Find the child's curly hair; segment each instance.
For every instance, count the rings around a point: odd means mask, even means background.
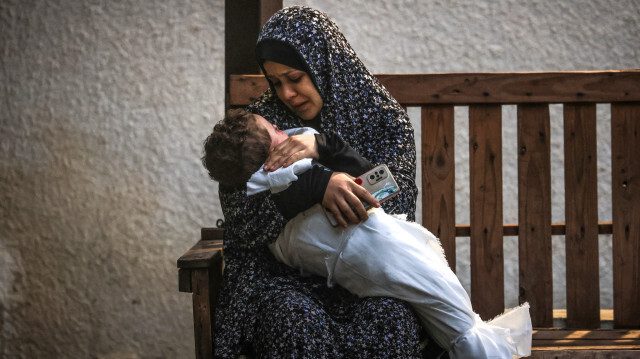
[[[253,114],[243,109],[232,109],[227,112],[224,119],[214,126],[213,131],[204,142],[204,155],[201,161],[212,179],[218,181],[221,185],[233,188],[242,186],[248,181],[252,174],[256,172],[266,160],[271,144],[271,138],[266,130],[258,126]]]

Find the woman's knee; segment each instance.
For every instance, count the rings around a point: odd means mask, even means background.
[[[353,328],[357,333],[361,347],[357,348],[358,352],[367,354],[358,356],[362,358],[372,358],[379,357],[383,353],[389,353],[387,357],[401,357],[405,358],[420,357],[420,342],[422,334],[422,329],[416,316],[409,305],[399,300],[385,297],[371,297],[364,299],[357,313],[355,322],[364,324]]]
[[[322,357],[334,357],[332,346],[334,333],[332,332],[324,311],[320,308],[309,298],[303,294],[294,290],[285,290],[269,294],[263,301],[258,316],[256,339],[256,351],[259,357],[303,358]]]

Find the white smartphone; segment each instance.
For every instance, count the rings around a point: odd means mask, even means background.
[[[396,195],[400,189],[388,168],[385,164],[383,164],[378,166],[358,177],[362,181],[361,185],[381,203]],[[368,203],[363,202],[366,210],[370,207]]]
[[[396,195],[400,189],[388,168],[385,164],[377,166],[363,174],[356,179],[356,182],[363,186],[370,193],[381,203]],[[332,226],[337,226],[338,224],[333,214],[325,209],[325,213]],[[366,202],[362,201],[365,209],[369,209],[370,205]]]

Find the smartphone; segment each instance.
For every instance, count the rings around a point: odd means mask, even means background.
[[[383,164],[378,166],[358,177],[361,181],[361,185],[381,203],[396,195],[400,189],[388,168],[385,164]],[[369,208],[369,204],[363,201],[366,210]]]
[[[384,163],[370,170],[358,177],[355,181],[361,185],[381,203],[396,195],[400,189],[388,168]],[[325,209],[325,213],[332,226],[337,226],[338,224],[333,214]],[[369,209],[370,205],[366,202],[362,201],[365,209]]]

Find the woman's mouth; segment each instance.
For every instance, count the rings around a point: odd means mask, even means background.
[[[293,104],[291,105],[294,110],[295,111],[297,112],[302,111],[303,107],[307,104],[307,101],[305,101],[297,104]]]

